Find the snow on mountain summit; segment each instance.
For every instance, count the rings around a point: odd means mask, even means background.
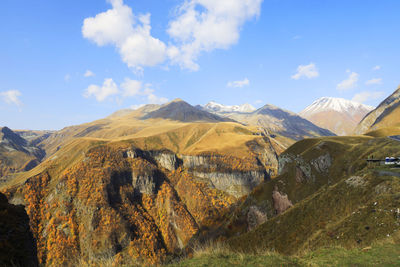
[[[245,103],[247,104],[228,106],[230,105],[226,105],[220,104],[212,101],[203,106],[205,107],[204,108],[210,111],[216,112],[220,112],[225,113],[229,112],[248,113],[252,112],[256,110],[252,105]]]
[[[347,113],[351,114],[355,112],[364,111],[368,112],[374,109],[374,107],[366,105],[353,101],[340,98],[326,97],[322,97],[313,102],[312,104],[299,113],[302,116],[307,114],[308,115],[325,111],[334,111],[342,113]]]
[[[374,107],[369,106],[356,102],[340,98],[324,97],[315,101],[309,106],[299,113],[299,115],[306,119],[323,128],[328,129],[338,135],[348,135],[352,134],[355,128],[365,115],[374,109]]]

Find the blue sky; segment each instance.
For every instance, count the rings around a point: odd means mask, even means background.
[[[400,0],[232,0],[164,0],[92,0],[44,1],[1,0],[0,25],[0,125],[18,129],[57,129],[102,118],[117,110],[148,103],[161,103],[179,97],[194,105],[207,103],[212,100],[226,105],[249,103],[257,107],[270,103],[297,113],[319,97],[330,96],[352,99],[372,105],[376,105],[395,90],[400,83],[399,53],[400,33]]]

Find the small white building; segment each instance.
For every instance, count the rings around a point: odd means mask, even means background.
[[[385,165],[400,165],[400,158],[390,157],[386,157],[385,161]]]

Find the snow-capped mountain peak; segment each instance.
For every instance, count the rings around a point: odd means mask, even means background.
[[[366,105],[353,101],[340,98],[326,97],[322,97],[313,102],[310,106],[306,107],[299,115],[305,115],[305,114],[309,115],[320,112],[325,111],[336,111],[342,113],[352,113],[360,111],[366,111],[368,112],[374,109],[374,107]]]
[[[238,105],[232,105],[232,106],[220,104],[212,101],[203,106],[206,109],[213,112],[217,112],[226,113],[231,112],[244,113],[248,113],[252,112],[256,110],[253,106],[247,103],[246,104]]]

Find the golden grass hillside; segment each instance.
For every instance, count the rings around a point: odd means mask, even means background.
[[[377,108],[366,115],[356,128],[354,133],[359,135],[360,134],[364,134],[368,132],[378,130],[384,128],[398,127],[400,123],[400,86],[395,92],[379,104]]]

